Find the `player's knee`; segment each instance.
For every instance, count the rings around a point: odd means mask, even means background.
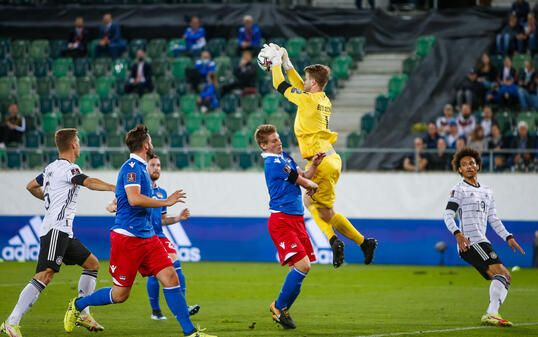
[[[91,254],[86,260],[83,265],[83,268],[89,270],[93,270],[97,271],[99,268],[99,260],[94,256],[96,255]]]
[[[310,273],[311,265],[312,264],[308,263],[301,267],[300,271],[306,274]]]
[[[511,283],[511,275],[507,269],[503,274],[509,284]]]
[[[47,285],[50,283],[55,273],[53,269],[49,268],[47,268],[47,269],[41,272],[38,273],[33,277],[37,280]]]
[[[114,293],[113,291],[112,296],[112,298],[114,303],[122,303],[126,301],[129,297],[129,293],[127,292],[123,293]]]

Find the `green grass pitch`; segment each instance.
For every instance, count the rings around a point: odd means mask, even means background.
[[[538,336],[538,269],[523,269],[514,273],[511,287],[506,301],[501,308],[502,315],[516,324],[535,323],[508,328],[480,327],[480,317],[485,311],[489,298],[489,284],[471,267],[390,266],[382,265],[346,265],[336,270],[326,265],[315,265],[303,283],[302,292],[290,312],[298,326],[297,330],[283,330],[272,321],[268,306],[277,297],[287,270],[276,263],[203,263],[184,263],[183,267],[187,280],[187,297],[189,304],[201,304],[201,312],[193,318],[193,322],[219,336],[322,336],[407,335],[395,333],[424,331],[423,336]],[[152,321],[146,291],[145,280],[139,277],[134,286],[130,297],[126,303],[92,308],[93,315],[105,327],[105,331],[97,334],[103,337],[124,336],[182,336],[178,323],[172,316],[161,293],[161,304],[165,315],[169,317],[168,321]],[[77,286],[81,268],[76,266],[63,266],[36,303],[23,318],[21,323],[23,336],[95,336],[81,327],[69,335],[63,331],[63,317],[68,300],[77,294]],[[36,263],[0,262],[0,320],[6,319],[18,298],[20,291],[32,277]],[[98,280],[98,288],[112,285],[107,262],[102,262]],[[473,328],[468,330],[432,331],[458,328]]]

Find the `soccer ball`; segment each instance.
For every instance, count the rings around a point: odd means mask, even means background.
[[[257,57],[257,62],[259,66],[262,70],[266,72],[270,72],[271,70],[271,65],[272,65],[271,61],[264,56],[261,55],[261,52]]]

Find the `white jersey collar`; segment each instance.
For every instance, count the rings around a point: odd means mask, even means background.
[[[130,158],[132,158],[136,160],[137,160],[142,163],[146,166],[147,166],[147,162],[139,156],[133,153],[130,153]]]
[[[277,154],[265,152],[262,152],[261,155],[264,159],[270,157],[277,157],[284,158],[283,153],[285,152],[282,152],[282,154]]]

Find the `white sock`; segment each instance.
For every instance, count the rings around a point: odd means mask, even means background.
[[[98,271],[94,270],[83,270],[82,274],[79,281],[78,287],[79,291],[78,293],[79,297],[85,297],[93,293],[96,287],[96,279]],[[81,311],[81,314],[89,314],[89,306]]]
[[[487,314],[498,314],[499,308],[504,301],[507,295],[508,291],[509,284],[507,280],[504,276],[500,275],[494,275],[491,282],[490,289],[490,302],[487,310]]]
[[[22,317],[36,301],[40,293],[46,286],[44,283],[33,278],[29,283],[21,292],[17,303],[9,317],[6,322],[12,325],[19,325],[20,321]]]

